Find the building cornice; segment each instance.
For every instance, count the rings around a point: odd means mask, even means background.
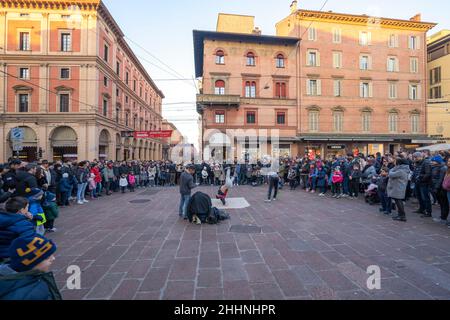
[[[434,23],[409,20],[405,20],[379,17],[373,17],[366,15],[356,15],[330,12],[307,10],[299,10],[294,13],[298,18],[304,20],[327,21],[351,24],[368,25],[379,25],[383,27],[405,29],[425,32],[435,27],[438,24]]]
[[[51,9],[55,10],[62,9],[68,9],[73,6],[77,6],[81,10],[97,10],[97,9],[101,3],[101,0],[0,0],[0,7],[5,8],[15,8],[38,9]]]

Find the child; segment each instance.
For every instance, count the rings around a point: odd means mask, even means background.
[[[334,172],[332,176],[332,188],[333,198],[340,199],[342,196],[342,183],[344,179],[339,166],[337,167],[336,167]]]
[[[33,218],[32,220],[35,226],[36,232],[39,235],[43,236],[45,233],[45,229],[44,225],[46,222],[46,217],[43,209],[41,203],[44,193],[41,189],[37,188],[32,189],[26,189],[27,198],[29,202],[29,212],[32,214]]]
[[[134,173],[135,172],[131,171],[128,176],[128,186],[131,192],[134,192],[135,190],[136,179],[135,178]]]
[[[150,187],[154,187],[155,185],[156,169],[156,167],[152,166],[148,168],[148,175]]]
[[[290,190],[293,191],[295,190],[297,186],[296,185],[297,175],[295,170],[292,166],[289,170],[288,177],[289,182],[290,186]]]
[[[47,191],[44,196],[44,201],[42,205],[46,218],[47,221],[44,226],[45,226],[46,231],[50,233],[56,232],[56,228],[54,226],[54,221],[58,218],[59,214],[59,210],[58,206],[56,202],[56,195],[52,193]]]
[[[96,197],[96,188],[95,175],[94,173],[90,173],[90,175],[88,179],[88,190],[90,191],[90,195],[91,199],[95,199]]]
[[[202,171],[202,174],[203,184],[207,185],[208,183],[208,175],[209,177],[207,170],[207,169],[205,166]]]
[[[56,245],[52,241],[40,236],[33,235],[29,237],[22,237],[15,240],[11,245],[9,252],[11,259],[8,263],[0,266],[0,300],[37,300],[41,301],[50,300],[63,300],[57,286],[54,276],[50,273],[50,269],[55,259],[54,255],[57,249]]]
[[[359,191],[362,174],[359,165],[356,164],[351,171],[349,177],[349,181],[350,199],[353,199],[358,198]]]
[[[65,206],[69,206],[69,198],[71,195],[69,194],[72,189],[70,180],[69,179],[69,175],[68,173],[64,173],[62,176],[62,178],[59,183],[59,188],[61,195],[61,203],[63,207]]]
[[[128,182],[127,177],[125,173],[124,172],[121,176],[121,177],[119,181],[119,185],[121,189],[121,192],[124,193],[126,192],[126,188],[128,187]]]
[[[226,203],[226,200],[225,200],[227,196],[229,190],[228,186],[224,185],[223,186],[219,188],[218,193],[216,196],[216,199],[219,199],[225,207]]]
[[[320,192],[319,196],[322,197],[324,197],[327,191],[327,173],[323,166],[319,166],[318,168],[317,179],[317,187],[319,188]]]
[[[312,165],[311,163],[310,167],[308,179],[308,186],[306,191],[308,192],[315,193],[316,188],[317,176],[318,171],[313,163]]]
[[[33,216],[28,212],[29,204],[27,198],[18,197],[8,199],[5,205],[5,212],[0,212],[0,262],[5,259],[9,258],[8,250],[11,244],[16,238],[30,236],[35,234],[34,226],[31,222]]]

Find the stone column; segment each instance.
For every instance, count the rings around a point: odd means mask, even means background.
[[[0,53],[5,54],[7,49],[6,46],[7,45],[6,41],[7,19],[6,21],[7,14],[5,11],[1,11],[0,14]]]

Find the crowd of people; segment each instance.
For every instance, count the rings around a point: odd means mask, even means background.
[[[407,222],[405,204],[412,198],[416,199],[418,213],[423,218],[432,218],[433,208],[439,206],[440,217],[434,218],[435,222],[449,226],[450,180],[450,152],[431,153],[427,152],[406,153],[400,152],[394,155],[390,154],[369,156],[351,154],[327,159],[308,156],[293,158],[282,158],[275,164],[265,161],[258,161],[253,164],[235,161],[231,163],[205,162],[182,165],[167,161],[88,161],[74,162],[70,161],[50,163],[45,160],[39,163],[27,163],[12,158],[7,164],[0,166],[0,201],[3,205],[0,216],[0,299],[57,299],[61,298],[52,275],[48,272],[55,258],[56,244],[45,237],[46,233],[56,232],[55,222],[59,216],[61,207],[76,205],[82,206],[101,197],[108,197],[116,193],[134,192],[138,188],[168,187],[179,186],[181,197],[179,212],[181,218],[188,218],[187,207],[194,189],[202,185],[218,187],[217,198],[225,205],[228,192],[231,188],[243,185],[257,187],[268,185],[267,203],[277,200],[279,190],[287,187],[293,192],[298,189],[322,197],[329,196],[336,200],[345,199],[353,200],[363,196],[370,205],[379,204],[382,213],[396,221]],[[188,220],[198,224],[202,223],[195,215]]]

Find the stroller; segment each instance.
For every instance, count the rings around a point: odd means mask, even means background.
[[[366,191],[365,189],[365,202],[371,205],[379,204],[381,202],[378,193],[377,179],[378,178],[374,177],[368,187]]]

